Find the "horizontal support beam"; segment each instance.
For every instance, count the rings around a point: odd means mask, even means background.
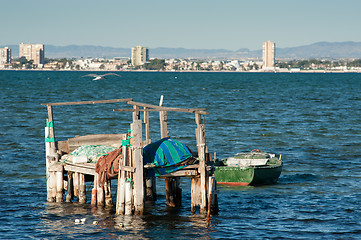
[[[134,173],[136,170],[136,168],[129,166],[125,166],[121,165],[120,168],[120,170],[125,171],[126,171]]]
[[[93,169],[88,168],[84,167],[77,166],[73,165],[64,165],[64,170],[72,172],[76,172],[90,175],[94,175],[95,177],[96,173],[95,168]]]
[[[190,177],[199,175],[197,170],[180,170],[170,173],[159,176],[160,178],[171,177]]]
[[[131,112],[140,111],[148,112],[153,111],[167,111],[182,112],[197,113],[205,115],[207,115],[209,114],[206,110],[205,108],[177,108],[167,107],[155,105],[148,104],[136,102],[134,101],[127,101],[127,104],[131,105],[135,105],[135,106],[147,108],[148,109],[115,109],[112,111],[127,111]]]
[[[182,170],[189,169],[197,169],[199,168],[199,164],[195,164],[193,165],[188,165],[183,168],[182,169]],[[158,166],[153,164],[147,164],[143,166],[145,167],[144,168],[148,169],[153,168],[162,168],[162,166]]]
[[[132,100],[132,98],[128,98],[126,99],[117,99],[105,100],[89,101],[85,101],[71,102],[67,102],[49,103],[43,103],[40,105],[53,106],[70,105],[75,105],[90,104],[107,103],[125,102],[133,101]]]

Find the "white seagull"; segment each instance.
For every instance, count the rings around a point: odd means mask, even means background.
[[[106,79],[105,78],[105,76],[112,75],[120,77],[120,75],[113,73],[109,73],[101,75],[94,74],[90,74],[82,76],[85,77],[94,77],[93,81],[98,80]]]

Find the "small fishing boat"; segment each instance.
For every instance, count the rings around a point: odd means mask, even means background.
[[[215,170],[214,172],[217,183],[226,185],[235,186],[258,185],[273,184],[277,182],[279,177],[281,173],[283,164],[281,159],[281,155],[276,156],[276,154],[268,153],[256,149],[249,152],[245,152],[239,153],[232,157],[227,158],[220,161],[215,160],[214,166]]]

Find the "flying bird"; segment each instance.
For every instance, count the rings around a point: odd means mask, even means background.
[[[82,76],[85,77],[94,77],[93,81],[97,80],[101,80],[105,79],[105,75],[106,76],[112,75],[120,77],[120,75],[113,73],[108,73],[106,74],[100,75],[94,74],[90,74]]]

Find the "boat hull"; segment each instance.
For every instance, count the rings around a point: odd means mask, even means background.
[[[260,185],[273,184],[277,182],[280,175],[282,171],[282,164],[277,164],[275,165],[256,166],[242,167],[216,166],[215,167],[215,172],[214,172],[217,183],[232,186]]]

